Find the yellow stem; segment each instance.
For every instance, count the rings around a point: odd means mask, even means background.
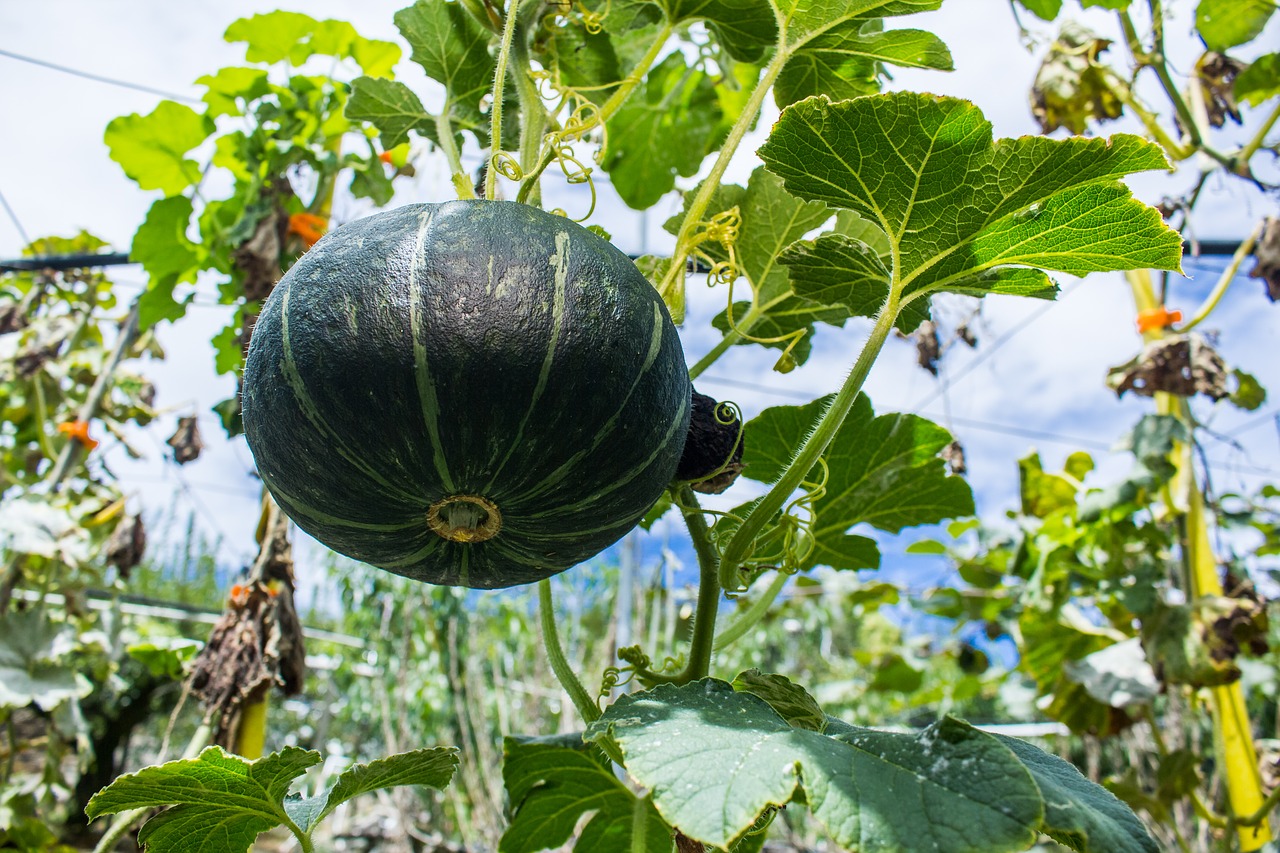
[[[1265,801],[1253,736],[1241,687],[1239,681],[1209,689],[1215,755],[1225,781],[1231,814],[1245,818],[1257,812]],[[1216,558],[1212,550],[1203,500],[1194,474],[1191,443],[1178,443],[1172,458],[1177,470],[1170,489],[1176,505],[1169,511],[1184,513],[1186,531],[1185,546],[1188,569],[1188,599],[1221,595],[1223,591],[1218,575]],[[1138,311],[1149,310],[1159,305],[1148,269],[1126,273]],[[1241,851],[1248,853],[1262,848],[1272,837],[1268,824],[1263,820],[1256,826],[1235,825]],[[1186,400],[1160,391],[1155,400],[1158,413],[1176,416],[1190,426]],[[1152,329],[1144,336],[1149,340],[1164,337],[1164,329]]]

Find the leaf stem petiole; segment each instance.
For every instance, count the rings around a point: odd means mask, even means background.
[[[761,595],[747,607],[743,611],[730,626],[715,637],[715,648],[719,650],[727,647],[738,640],[760,622],[792,576],[779,570]]]

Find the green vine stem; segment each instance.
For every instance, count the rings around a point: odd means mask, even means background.
[[[874,326],[853,367],[836,396],[781,477],[746,517],[724,550],[719,572],[720,585],[727,590],[738,590],[742,585],[737,571],[750,552],[756,537],[772,517],[778,513],[827,448],[852,406],[891,331],[900,309],[903,284],[895,281],[885,302],[877,316]]]
[[[678,323],[683,321],[683,290],[682,285],[687,259],[693,248],[695,231],[706,209],[739,145],[761,110],[767,95],[791,54],[783,48],[786,36],[780,35],[779,46],[773,58],[754,88],[750,97],[728,135],[711,170],[691,202],[682,224],[670,265],[658,288],[659,292],[671,311],[674,320]]]
[[[451,171],[451,180],[459,199],[471,199],[476,197],[473,183],[467,176],[461,162],[460,152],[457,147],[449,115],[449,104],[446,104],[440,111],[435,120],[440,149],[444,152]]]
[[[512,53],[515,64],[514,74],[521,113],[521,123],[519,161],[522,169],[529,169],[538,158],[542,137],[548,121],[540,94],[530,75],[531,65],[528,49],[523,39],[516,39],[512,47]],[[540,188],[535,177],[530,194],[532,204],[537,205],[540,200]]]
[[[715,641],[716,651],[725,648],[738,640],[760,622],[785,587],[791,576],[779,570],[762,594],[746,608],[742,612],[726,629],[716,636]]]
[[[715,646],[715,631],[721,587],[719,579],[719,557],[710,537],[710,529],[692,488],[687,484],[680,487],[676,497],[690,535],[699,564],[700,580],[688,661],[684,670],[675,680],[678,685],[709,676],[711,659]]]
[[[646,52],[608,100],[598,108],[596,124],[591,127],[601,125],[625,103],[656,61],[674,29],[670,23],[664,23]],[[547,145],[536,165],[526,173],[517,195],[517,201],[524,203],[531,197],[541,175],[555,159],[555,146]],[[583,133],[592,128],[583,128]]]
[[[504,23],[501,42],[497,57],[494,81],[492,92],[490,142],[490,159],[485,172],[484,197],[491,200],[495,197],[496,177],[495,161],[501,150],[501,135],[503,104],[503,94],[508,63],[517,22],[519,0],[509,0]]]
[[[648,809],[650,802],[650,796],[638,797],[634,799],[631,832],[631,853],[647,853],[648,849],[647,839],[648,817]]]
[[[1280,116],[1280,103],[1277,103],[1256,134],[1240,150],[1236,156],[1236,173],[1244,176],[1248,171],[1248,164],[1254,155],[1265,143],[1265,138],[1275,125]]]
[[[1178,328],[1179,332],[1185,333],[1201,323],[1211,314],[1225,294],[1243,262],[1253,250],[1254,245],[1261,235],[1264,224],[1259,223],[1248,237],[1239,245],[1230,262],[1223,271],[1213,289],[1191,319],[1185,324]]]
[[[562,647],[555,622],[554,604],[550,580],[544,579],[538,582],[539,592],[539,611],[542,634],[549,662],[553,672],[585,722],[590,723],[598,719],[601,715],[599,708],[587,692],[569,664]]]

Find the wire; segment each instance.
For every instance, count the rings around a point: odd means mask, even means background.
[[[15,53],[4,49],[0,49],[0,54],[9,58],[58,71],[75,76],[107,84],[129,89],[162,96],[172,100],[195,104],[204,104],[201,99],[174,93],[148,86],[108,77],[68,67],[44,60]]]
[[[2,205],[13,223],[21,238],[24,246],[29,246],[32,242],[16,213],[7,200],[2,192],[0,192],[0,205]]]

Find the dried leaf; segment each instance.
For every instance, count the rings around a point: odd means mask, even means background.
[[[1096,60],[1100,54],[1110,46],[1111,42],[1074,23],[1067,23],[1063,28],[1038,70],[1031,92],[1031,106],[1034,117],[1046,135],[1061,126],[1078,135],[1085,132],[1089,120],[1100,121],[1117,119],[1122,113],[1122,102],[1107,86],[1103,70]]]
[[[1221,53],[1208,51],[1197,61],[1195,83],[1200,86],[1210,124],[1214,127],[1222,127],[1228,117],[1237,124],[1242,121],[1233,91],[1235,78],[1247,67],[1245,63]]]
[[[1147,343],[1141,354],[1126,364],[1112,368],[1107,377],[1107,384],[1120,396],[1130,390],[1141,396],[1151,397],[1159,391],[1187,397],[1201,392],[1215,401],[1230,395],[1227,386],[1227,372],[1224,362],[1214,349],[1199,335],[1191,334],[1169,337]]]
[[[127,579],[131,569],[139,564],[144,556],[146,545],[146,534],[144,525],[140,514],[123,518],[113,532],[106,545],[106,555],[107,563],[117,568],[121,577]]]
[[[179,419],[178,425],[174,433],[166,442],[174,451],[174,460],[180,465],[184,465],[198,458],[203,448],[203,444],[199,432],[197,418],[193,416],[188,416]]]
[[[1264,222],[1263,230],[1254,250],[1255,265],[1248,277],[1263,279],[1266,286],[1266,294],[1271,303],[1280,300],[1280,218],[1268,217]]]

